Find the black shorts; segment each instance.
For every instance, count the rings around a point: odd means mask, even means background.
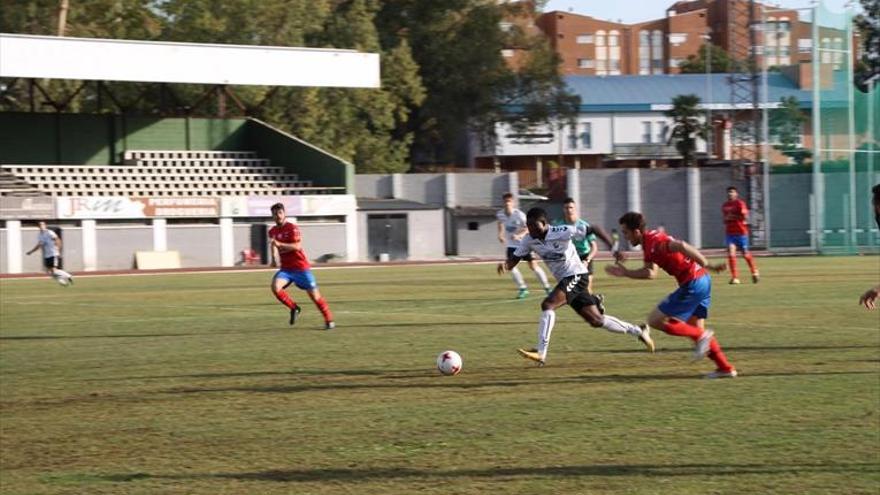
[[[62,261],[60,256],[50,257],[44,258],[44,267],[48,269],[56,268],[61,269],[62,267]]]
[[[517,248],[509,247],[507,249],[507,259],[511,259],[513,256],[516,249]],[[526,256],[520,259],[529,262],[533,261],[534,259],[531,252],[526,255]]]
[[[566,277],[557,284],[555,290],[561,290],[566,295],[566,301],[574,310],[578,312],[584,307],[598,304],[597,298],[588,292],[589,273],[580,274]]]

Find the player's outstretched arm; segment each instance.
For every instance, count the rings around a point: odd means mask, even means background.
[[[701,266],[712,272],[723,272],[726,268],[726,263],[710,264],[706,257],[697,249],[686,242],[678,240],[671,240],[668,244],[669,250],[673,252],[678,252],[682,253],[689,258],[693,260]]]
[[[597,225],[591,225],[593,231],[596,235],[599,238],[608,246],[609,250],[614,251],[614,242],[610,235],[601,227]]]
[[[511,270],[520,262],[521,258],[517,256],[513,255],[503,262],[498,264],[497,271],[498,275],[502,275],[507,272]]]
[[[880,285],[868,289],[860,298],[859,304],[864,305],[868,310],[872,310],[876,308],[876,302],[879,297],[880,299]]]
[[[618,263],[619,264],[606,265],[605,270],[609,275],[636,279],[654,279],[657,275],[657,265],[651,262],[645,262],[644,266],[635,270],[628,269],[625,265]]]

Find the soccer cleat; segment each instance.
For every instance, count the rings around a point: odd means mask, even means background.
[[[518,292],[516,299],[524,299],[529,295],[529,291],[526,289],[519,289]]]
[[[517,349],[517,352],[523,357],[530,360],[536,362],[539,367],[544,367],[545,363],[544,359],[536,352],[529,350],[521,349]]]
[[[335,322],[331,321],[325,323],[325,330],[330,330],[335,329]]]
[[[709,351],[711,341],[714,336],[714,332],[711,330],[704,330],[703,334],[698,340],[694,349],[692,357],[693,361],[698,361],[704,358]]]
[[[737,285],[741,284],[741,281],[737,278],[731,278],[729,282],[730,285]]]
[[[594,295],[596,302],[596,306],[600,314],[605,314],[605,309],[604,302],[605,298],[603,294],[598,294],[598,293]]]
[[[294,306],[290,311],[290,318],[289,322],[290,326],[295,324],[298,317],[301,312],[301,307],[300,309],[299,305],[294,305]]]
[[[653,340],[650,335],[650,329],[647,324],[640,324],[639,327],[642,331],[641,335],[637,339],[642,342],[651,353],[655,352],[655,345]]]
[[[74,281],[73,277],[68,277],[67,280],[69,285],[73,285]]]
[[[731,368],[731,369],[727,371],[721,370],[716,370],[703,376],[709,380],[710,379],[733,378],[739,376],[736,370]]]
[[[760,276],[759,272],[756,271],[756,272],[752,274],[752,280],[755,284],[759,282],[760,280]]]

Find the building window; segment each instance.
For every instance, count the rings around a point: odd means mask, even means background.
[[[619,46],[619,31],[615,30],[613,30],[609,32],[608,41],[608,46],[612,47],[616,47]]]
[[[613,73],[615,72],[619,74],[621,65],[619,59],[612,58],[609,62],[610,62],[609,70]]]
[[[473,222],[473,221],[467,223],[467,230],[472,231],[478,231],[479,229],[479,223],[477,222]]]
[[[671,33],[669,36],[669,42],[672,44],[677,46],[686,42],[688,37],[687,33]]]
[[[650,35],[648,31],[642,30],[639,33],[639,75],[645,75],[650,74],[650,54],[651,50],[650,45]]]
[[[799,53],[810,53],[812,50],[812,39],[809,38],[805,39],[798,39],[798,49]]]
[[[652,127],[652,122],[648,121],[644,121],[642,124],[643,128],[642,139],[642,143],[649,144],[653,142]]]
[[[590,44],[594,43],[594,38],[592,34],[581,34],[576,37],[576,43],[579,44]]]
[[[514,56],[514,50],[512,49],[502,49],[501,51],[501,55],[506,58],[510,58]]]
[[[601,30],[596,32],[595,37],[595,42],[596,46],[605,46],[605,31]]]
[[[595,67],[595,64],[593,59],[579,59],[577,60],[578,64],[578,68],[586,69],[590,69]]]
[[[655,74],[659,74],[663,73],[663,33],[659,30],[653,30],[651,36],[652,71]]]
[[[677,58],[673,58],[669,60],[669,67],[672,68],[677,68],[682,64],[684,60],[682,59]]]
[[[821,51],[821,63],[831,63],[831,59],[832,53],[827,51]],[[822,44],[822,48],[831,48],[830,38],[823,38],[821,42]]]
[[[667,142],[668,124],[665,122],[657,122],[658,133],[657,134],[657,142],[662,144]]]
[[[592,149],[592,123],[583,123],[582,125],[581,142],[582,146],[587,149]]]

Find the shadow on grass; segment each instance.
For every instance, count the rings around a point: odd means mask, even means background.
[[[242,481],[295,482],[363,482],[375,480],[409,479],[498,478],[601,477],[634,476],[663,477],[690,477],[760,475],[823,473],[852,474],[880,472],[880,463],[836,463],[818,464],[796,463],[764,464],[752,463],[742,464],[702,463],[673,465],[627,464],[523,467],[499,467],[479,469],[445,470],[419,469],[406,467],[393,468],[310,469],[272,470],[251,472],[180,475],[155,475],[143,473],[124,473],[95,477],[100,480],[112,482],[126,482],[150,479],[169,480],[230,479]]]
[[[286,394],[319,391],[353,390],[362,389],[458,389],[462,390],[490,388],[499,388],[542,385],[565,384],[637,383],[653,381],[686,380],[702,380],[701,375],[693,373],[618,375],[585,375],[574,377],[541,378],[534,374],[531,379],[483,381],[437,380],[435,373],[426,371],[400,376],[376,374],[377,377],[392,378],[428,378],[432,381],[403,382],[320,383],[312,382],[308,383],[284,385],[221,387],[187,387],[170,389],[156,392],[162,394],[186,394],[239,392],[248,393],[277,393]],[[745,379],[767,377],[857,375],[876,375],[877,371],[814,371],[809,370],[801,372],[761,372],[742,375],[735,382]],[[361,374],[354,370],[353,375]]]

